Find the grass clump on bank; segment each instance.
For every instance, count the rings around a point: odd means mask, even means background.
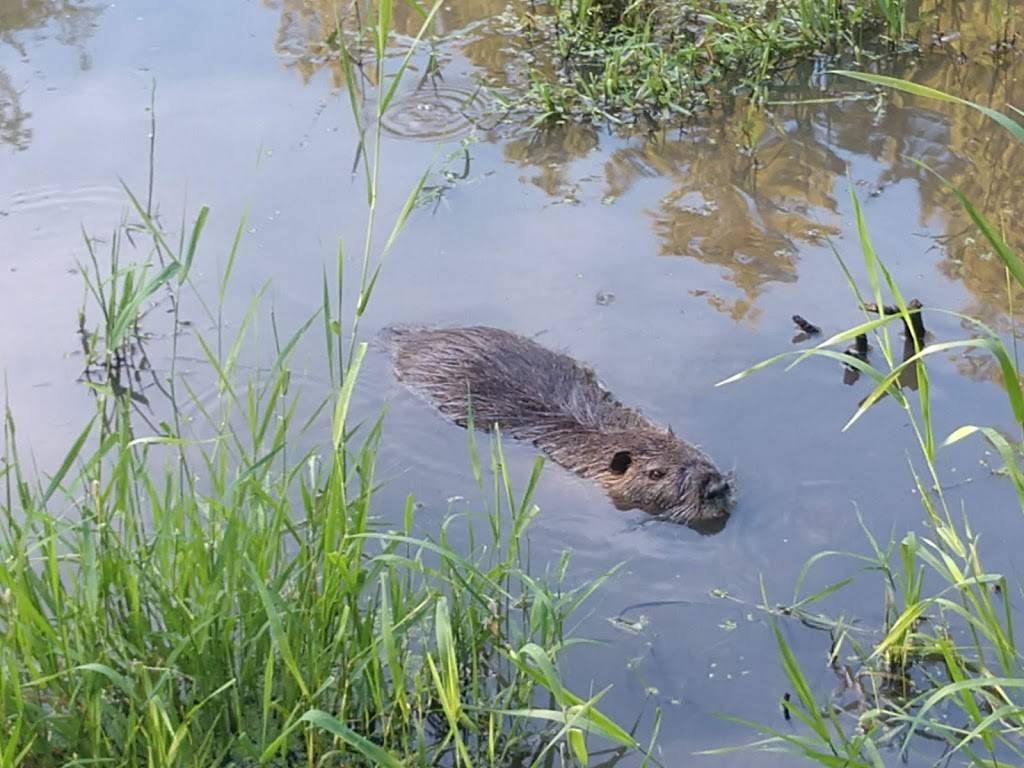
[[[0,766],[31,768],[83,765],[140,766],[461,766],[586,764],[598,741],[619,751],[643,750],[634,738],[596,708],[603,691],[583,699],[562,684],[557,663],[570,643],[565,621],[601,582],[567,588],[565,557],[542,578],[531,575],[525,549],[540,461],[518,495],[496,440],[487,465],[473,448],[473,470],[486,501],[484,513],[417,526],[414,498],[398,509],[379,510],[376,463],[383,436],[383,415],[356,424],[349,412],[367,347],[357,333],[388,251],[421,193],[422,181],[411,193],[382,248],[375,233],[380,163],[380,119],[410,58],[385,72],[390,1],[382,0],[377,9],[375,129],[363,129],[363,95],[347,68],[369,212],[354,286],[344,284],[346,258],[340,249],[336,280],[324,276],[321,306],[289,336],[272,319],[272,360],[248,370],[241,361],[257,339],[259,296],[230,338],[222,309],[246,222],[240,222],[212,305],[188,291],[209,211],[204,206],[174,249],[150,206],[129,195],[136,224],[123,226],[111,240],[111,268],[104,269],[90,239],[86,290],[99,320],[79,319],[95,411],[52,476],[37,475],[25,464],[10,407],[4,409],[0,498]],[[322,323],[329,396],[312,403],[293,359],[304,338]],[[153,373],[140,323],[157,298],[170,307],[169,370]],[[213,391],[178,372],[182,343],[199,350]],[[212,333],[196,333],[180,316],[184,295]],[[150,250],[140,262],[125,257],[121,249],[141,242]],[[343,298],[354,293],[356,302],[343,324]]]
[[[813,55],[834,55],[906,40],[908,7],[904,0],[743,0],[734,4],[708,1],[677,3],[660,0],[553,0],[550,14],[529,14],[527,26],[532,35],[537,55],[529,70],[529,85],[524,94],[512,100],[512,106],[530,109],[542,119],[562,120],[585,115],[618,121],[645,115],[656,118],[691,114],[697,109],[718,102],[725,93],[747,91],[762,99],[769,81],[783,69]]]
[[[216,406],[203,411],[207,438],[189,445],[176,435],[135,435],[130,400],[100,387],[104,413],[91,421],[54,475],[35,483],[22,468],[13,418],[7,415],[4,488],[0,511],[0,718],[5,737],[0,762],[6,766],[53,766],[96,763],[131,766],[315,765],[332,756],[348,765],[501,765],[530,760],[550,749],[586,754],[588,733],[634,749],[635,740],[593,707],[560,684],[555,662],[566,645],[565,620],[596,585],[564,589],[565,561],[550,584],[531,577],[520,546],[535,509],[530,500],[539,465],[521,497],[515,495],[497,444],[491,458],[495,494],[488,513],[466,527],[473,550],[461,554],[449,537],[464,521],[445,519],[436,537],[421,538],[414,531],[414,499],[389,515],[387,531],[374,513],[375,461],[382,434],[380,420],[356,430],[344,419],[359,364],[351,367],[334,401],[334,439],[326,449],[301,451],[300,388],[290,381],[288,342],[265,377],[237,385],[230,362],[217,366],[223,378]]]
[[[1004,470],[1024,514],[1024,442],[989,426],[963,425],[941,440],[934,432],[927,358],[965,349],[991,354],[1000,368],[1013,424],[1024,435],[1024,391],[1016,344],[1010,350],[993,329],[973,318],[949,311],[971,335],[966,339],[938,342],[918,336],[900,289],[872,247],[859,202],[851,191],[867,271],[876,307],[887,292],[900,315],[869,320],[796,355],[796,363],[812,355],[839,359],[873,379],[876,385],[850,420],[850,425],[883,397],[902,407],[915,434],[923,462],[913,478],[925,512],[926,534],[908,533],[883,547],[865,528],[870,553],[820,552],[805,565],[791,606],[774,610],[778,615],[794,616],[831,634],[827,662],[838,678],[837,695],[820,697],[777,626],[775,634],[783,667],[793,689],[780,704],[787,719],[793,718],[795,727],[748,723],[763,736],[752,748],[789,751],[820,765],[873,768],[906,761],[912,749],[936,765],[965,765],[998,768],[1024,764],[1024,655],[1016,624],[1024,586],[985,566],[981,547],[967,511],[953,509],[943,490],[936,464],[939,449],[973,436],[981,436],[1005,460]],[[849,557],[881,580],[884,624],[875,631],[813,613],[810,606],[841,589],[851,577],[809,596],[801,596],[804,581],[815,564],[827,557]],[[1002,236],[960,191],[942,179],[1005,266],[1008,295],[1024,283],[1024,264]],[[887,77],[845,73],[874,84],[978,109],[1024,143],[1024,127],[1006,114],[925,87]],[[886,366],[877,368],[862,359],[834,350],[866,333],[873,333]],[[910,333],[902,360],[894,356],[888,325],[903,322]],[[917,398],[900,388],[908,374],[916,380]],[[732,378],[737,379],[791,355],[781,355]],[[844,263],[843,268],[859,301],[864,303]]]

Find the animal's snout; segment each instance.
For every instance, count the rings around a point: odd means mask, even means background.
[[[729,480],[718,473],[714,472],[707,475],[703,481],[702,496],[705,500],[714,501],[718,501],[726,499],[731,491],[731,484]]]

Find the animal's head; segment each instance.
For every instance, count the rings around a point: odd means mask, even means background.
[[[612,436],[607,456],[607,465],[599,474],[599,479],[609,492],[616,505],[623,509],[636,508],[672,521],[685,524],[704,534],[716,533],[723,529],[735,503],[734,482],[732,474],[722,474],[700,450],[678,439],[671,431],[652,430]]]

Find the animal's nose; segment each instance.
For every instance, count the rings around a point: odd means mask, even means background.
[[[730,491],[731,486],[728,480],[718,473],[710,474],[704,484],[703,494],[704,498],[710,500],[717,500],[726,496]]]

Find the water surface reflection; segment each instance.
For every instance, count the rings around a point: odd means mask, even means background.
[[[531,334],[595,367],[619,396],[738,468],[740,504],[726,529],[712,538],[615,510],[600,492],[553,466],[543,474],[536,497],[542,508],[531,547],[540,570],[569,548],[580,580],[627,563],[596,597],[581,633],[608,643],[586,647],[567,665],[577,691],[597,677],[616,686],[605,700],[610,713],[629,723],[645,701],[663,706],[666,765],[693,751],[740,741],[748,735],[709,716],[714,710],[772,719],[785,684],[762,615],[712,597],[715,588],[756,600],[762,574],[771,596],[789,596],[805,558],[825,547],[863,550],[858,511],[878,535],[918,526],[921,515],[905,465],[915,446],[903,415],[885,401],[847,434],[839,430],[872,385],[863,378],[844,387],[841,367],[821,361],[715,390],[713,383],[791,345],[793,313],[801,313],[829,333],[860,318],[831,250],[833,244],[862,281],[849,189],[862,200],[877,247],[911,297],[977,314],[1010,333],[1004,271],[939,180],[913,161],[922,160],[965,190],[1017,246],[1022,246],[1020,156],[1013,139],[970,110],[872,90],[803,68],[778,88],[778,101],[857,97],[828,103],[775,105],[752,114],[741,99],[686,125],[669,127],[575,124],[538,129],[502,116],[478,85],[516,83],[529,39],[516,33],[525,5],[459,0],[448,4],[386,118],[380,211],[389,225],[424,168],[466,140],[472,169],[430,184],[444,188],[444,204],[419,208],[388,259],[363,326],[369,332],[393,322],[496,325]],[[83,425],[74,332],[81,285],[68,271],[83,255],[79,223],[95,234],[109,233],[124,207],[115,178],[120,172],[138,188],[147,175],[149,77],[158,79],[157,197],[173,230],[183,203],[210,202],[213,210],[194,274],[201,287],[214,289],[242,209],[250,212],[227,305],[236,321],[268,279],[278,327],[299,327],[319,305],[323,269],[332,270],[339,235],[354,253],[365,223],[362,181],[351,169],[358,138],[334,50],[335,4],[326,0],[267,0],[263,3],[143,2],[134,7],[0,0],[0,141],[13,148],[0,175],[1,350],[22,432],[45,444],[39,465],[52,468]],[[380,511],[385,518],[415,492],[423,531],[435,532],[448,511],[465,511],[478,501],[463,432],[399,390],[383,357],[370,352],[353,408],[365,416],[388,404]],[[1020,56],[988,50],[1001,29],[998,3],[920,3],[926,44],[934,31],[961,30],[961,37],[899,64],[910,78],[998,107],[1020,103]],[[936,357],[931,389],[938,405],[936,434],[968,422],[1004,424],[1005,410],[996,369],[978,356],[957,356],[953,362]],[[962,500],[987,512],[976,521],[993,545],[992,568],[1014,561],[1004,532],[1019,515],[1004,484],[980,465],[977,446],[964,445],[943,456],[965,482]],[[319,335],[296,347],[296,373],[314,402],[328,395]],[[821,636],[786,627],[821,691],[831,689]],[[838,608],[869,623],[878,618],[877,590],[868,583],[843,594]],[[536,452],[511,443],[505,453],[516,482],[527,479]],[[606,620],[639,603],[649,622],[636,635]],[[954,319],[938,318],[931,327],[937,341],[973,332]],[[184,362],[197,393],[211,392],[200,357]],[[405,36],[418,32],[419,16],[396,2],[396,20]],[[158,371],[168,360],[157,339],[149,350]],[[43,98],[55,77],[63,77],[60,98]],[[827,563],[822,581],[849,573]],[[736,765],[769,765],[768,758],[742,758]],[[313,424],[309,434],[330,435],[329,425]],[[67,57],[89,45],[95,58]],[[46,63],[45,79],[29,71]]]
[[[0,46],[9,46],[15,50],[24,64],[31,61],[32,43],[42,36],[50,35],[61,44],[77,49],[79,69],[86,71],[91,67],[91,60],[85,44],[95,28],[96,22],[103,10],[102,5],[76,0],[0,0]],[[15,150],[25,150],[32,140],[32,131],[28,121],[32,114],[22,105],[21,89],[10,72],[0,65],[0,143],[7,144]]]

